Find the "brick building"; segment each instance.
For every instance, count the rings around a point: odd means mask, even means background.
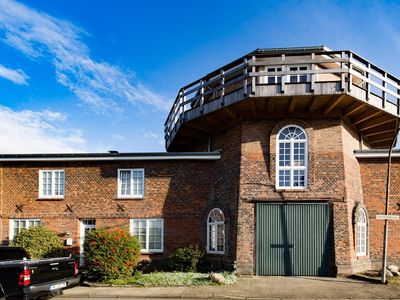
[[[241,274],[276,275],[332,275],[380,267],[383,239],[383,222],[375,217],[384,212],[385,189],[388,149],[394,139],[400,112],[400,80],[351,51],[332,51],[324,47],[258,49],[182,88],[179,92],[165,123],[166,153],[122,153],[35,155],[0,155],[0,178],[1,240],[6,244],[22,228],[41,224],[57,232],[69,248],[79,251],[86,231],[101,227],[123,226],[140,239],[143,259],[163,259],[175,248],[195,244],[204,249],[209,259],[225,266],[235,265]],[[390,213],[398,215],[400,152],[395,151],[393,161]],[[390,222],[389,260],[396,263],[400,260],[400,223]]]

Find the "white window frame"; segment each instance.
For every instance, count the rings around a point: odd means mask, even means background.
[[[26,221],[27,226],[24,228],[28,228],[30,227],[29,222],[30,221],[36,222],[40,222],[40,225],[38,226],[42,226],[42,220],[38,218],[21,218],[17,219],[10,219],[9,222],[9,239],[11,242],[14,238],[15,231],[14,228],[14,222],[17,221]]]
[[[287,75],[286,82],[286,83],[290,84],[291,83],[305,83],[310,81],[310,74],[293,74],[291,75]],[[300,71],[300,68],[306,67],[307,72],[309,69],[310,71],[310,65],[306,64],[302,64],[298,65],[286,65],[286,71],[291,71],[290,68],[298,68],[297,72],[298,71]],[[295,82],[291,82],[291,76],[296,76],[296,80]],[[306,76],[306,81],[300,81],[300,77],[302,76]],[[292,71],[295,72],[297,71]]]
[[[308,185],[308,139],[306,131],[301,127],[297,125],[289,125],[282,128],[278,133],[276,137],[276,178],[275,176],[276,183],[275,185],[277,190],[303,190],[307,189]],[[290,127],[294,127],[299,129],[304,132],[306,138],[297,140],[293,139],[287,140],[280,140],[279,137],[282,131]],[[305,166],[294,166],[294,144],[299,142],[305,142]],[[279,145],[282,143],[290,143],[290,166],[279,166],[280,159],[279,150]],[[279,170],[290,170],[290,186],[279,186]],[[294,183],[294,170],[304,170],[304,186],[294,186],[293,181]]]
[[[65,196],[65,183],[66,177],[65,170],[61,169],[57,170],[52,169],[50,170],[39,170],[39,198],[42,199],[63,199]],[[51,195],[44,195],[43,192],[43,173],[45,172],[51,172],[52,174],[51,191]],[[63,194],[61,195],[55,195],[55,176],[54,176],[56,172],[62,172],[64,176],[63,177]]]
[[[162,253],[163,253],[164,249],[164,220],[161,218],[137,218],[133,219],[130,219],[130,232],[131,236],[135,236],[133,234],[133,227],[134,221],[146,221],[146,233],[145,248],[144,248],[139,251],[143,254]],[[152,221],[161,221],[161,248],[159,249],[150,249],[149,246],[149,222]]]
[[[359,209],[359,214],[356,225],[356,255],[357,257],[362,256],[367,256],[367,239],[368,235],[367,228],[368,230],[367,221],[367,215],[364,209]],[[363,220],[365,222],[360,222]],[[360,243],[363,242],[363,244]]]
[[[207,217],[207,253],[214,254],[225,254],[226,243],[225,222],[225,216],[222,210],[218,208],[213,208],[210,212]],[[211,226],[215,226],[216,227],[215,231],[216,233],[215,238],[216,240],[214,241],[218,249],[218,226],[222,226],[221,225],[223,226],[224,237],[223,238],[223,250],[221,251],[215,250],[211,250],[210,237],[211,232],[210,231]],[[210,222],[210,217],[212,213],[217,210],[223,215],[223,221]]]
[[[259,84],[271,84],[269,85],[277,84],[281,84],[282,82],[282,75],[267,75],[263,76],[260,76],[259,79]],[[271,72],[267,70],[269,69],[274,69],[273,73],[274,72],[282,72],[283,70],[283,66],[267,66],[269,65],[260,67],[259,71],[266,72]],[[269,83],[269,79],[272,78],[273,78],[274,82],[273,83]]]
[[[118,185],[117,190],[118,188],[117,194],[117,198],[124,199],[140,199],[144,198],[144,187],[145,173],[144,168],[132,168],[130,169],[118,169]],[[122,186],[121,175],[120,175],[122,171],[129,171],[131,172],[130,179],[131,180],[130,185],[130,194],[128,195],[122,195],[121,190]],[[143,193],[134,195],[133,192],[133,176],[132,176],[134,171],[140,171],[142,176],[142,182],[141,186],[142,192]]]
[[[89,229],[92,230],[92,229],[96,230],[96,219],[81,219],[80,222],[80,235],[79,239],[80,245],[80,266],[84,266],[84,245],[86,234],[85,229]],[[86,221],[92,221],[93,224],[85,224]]]

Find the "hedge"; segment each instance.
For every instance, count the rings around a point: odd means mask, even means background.
[[[84,244],[85,258],[85,265],[88,272],[87,274],[89,278],[99,282],[105,281],[113,279],[126,278],[132,275],[134,269],[138,262],[140,251],[140,245],[136,237],[132,237],[127,231],[120,229],[98,229],[98,230],[87,233]]]

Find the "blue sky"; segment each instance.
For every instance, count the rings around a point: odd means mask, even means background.
[[[257,48],[324,45],[336,50],[350,49],[367,58],[395,75],[400,76],[400,1],[160,1],[130,1],[66,0],[16,1],[0,0],[0,153],[97,152],[116,150],[123,152],[149,152],[164,151],[163,126],[168,110],[180,87]]]

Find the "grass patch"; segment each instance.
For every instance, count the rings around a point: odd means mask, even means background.
[[[387,277],[387,281],[389,285],[391,285],[400,286],[400,277],[398,276],[394,277]]]
[[[357,274],[356,273],[357,279],[363,279],[377,283],[380,283],[381,278],[380,273],[379,271],[375,270],[368,270],[370,271],[361,272]],[[388,284],[391,285],[400,286],[400,278],[399,276],[389,277],[387,275],[386,279]]]
[[[115,285],[134,285],[148,287],[161,287],[188,286],[211,285],[218,285],[211,281],[208,274],[201,273],[183,272],[155,272],[148,274],[138,274],[132,277],[124,279],[119,279],[109,280],[103,283]],[[223,273],[225,280],[225,284],[232,284],[237,282],[237,279],[235,275],[230,273]]]

